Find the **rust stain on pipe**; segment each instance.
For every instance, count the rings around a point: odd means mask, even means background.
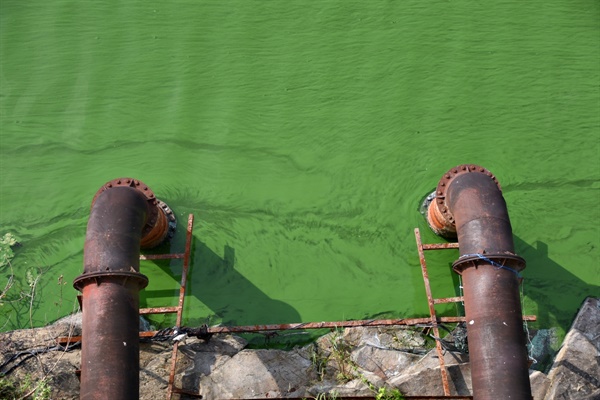
[[[131,399],[139,397],[139,340],[138,336],[139,314],[139,291],[147,285],[148,279],[139,272],[139,258],[140,246],[146,241],[146,245],[156,245],[166,238],[174,227],[169,218],[150,189],[140,181],[130,178],[121,178],[108,182],[96,194],[92,203],[84,250],[84,273],[74,280],[74,287],[82,292],[82,327],[81,382],[80,399]]]
[[[506,205],[498,182],[493,174],[485,168],[475,165],[460,165],[448,171],[439,182],[433,199],[427,211],[427,217],[430,227],[439,235],[451,238],[458,237],[460,258],[453,264],[453,269],[462,276],[474,399],[479,400],[505,399],[526,400],[532,399],[528,370],[525,334],[523,330],[522,315],[519,292],[519,272],[525,268],[525,261],[515,254],[511,226]]]

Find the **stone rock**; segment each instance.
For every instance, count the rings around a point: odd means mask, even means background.
[[[398,388],[404,395],[425,395],[434,396],[444,394],[438,357],[435,349],[434,349],[407,369],[400,375],[389,380],[388,383],[391,387]],[[471,395],[472,388],[471,379],[470,366],[468,362],[468,356],[465,354],[445,351],[444,356],[444,362],[447,368],[450,391],[452,395]]]
[[[149,400],[157,398],[157,393],[166,392],[171,365],[171,345],[164,342],[156,343],[140,343],[140,400]]]
[[[248,350],[244,339],[228,335],[215,335],[208,343],[192,337],[179,344],[179,355],[175,370],[176,387],[204,395],[206,399],[221,399],[263,397],[316,397],[324,392],[340,396],[374,396],[373,388],[397,388],[406,395],[441,395],[443,391],[438,357],[435,349],[419,356],[422,347],[409,347],[410,352],[403,351],[411,343],[424,343],[422,334],[414,328],[383,328],[365,327],[335,331],[304,347],[291,350]],[[77,335],[80,331],[80,315],[75,315],[44,328],[0,333],[0,373],[7,373],[10,380],[22,381],[28,375],[35,381],[46,376],[52,391],[51,399],[77,399],[79,395],[79,382],[75,374],[80,365],[80,352],[77,348],[67,352],[55,347],[55,338],[59,336]],[[600,299],[586,299],[547,377],[541,371],[530,371],[532,393],[536,399],[555,400],[600,399],[600,370],[598,356],[600,352]],[[160,399],[165,395],[171,366],[172,342],[140,343],[140,400]],[[445,351],[444,358],[450,380],[451,394],[471,395],[470,367],[465,353]],[[19,358],[32,349],[40,350],[39,354],[27,359]]]
[[[439,361],[436,349],[434,348],[429,351],[426,355],[421,357],[416,363],[412,364],[409,370],[405,371],[406,374],[410,374],[422,369],[435,368],[439,367]],[[443,351],[444,361],[445,365],[448,366],[466,364],[469,362],[469,358],[468,354],[464,353],[457,352]]]
[[[182,354],[192,361],[191,366],[183,373],[181,386],[193,391],[199,391],[199,384],[202,377],[209,375],[221,366],[227,362],[247,345],[247,341],[239,337],[230,335],[217,335],[207,342],[195,339],[188,341],[183,345],[179,346],[179,349]]]
[[[80,336],[82,328],[82,315],[81,311],[77,312],[62,318],[56,321],[49,326],[64,330],[68,333],[70,332],[73,336]],[[68,337],[68,334],[64,335]]]
[[[328,394],[332,397],[343,397],[368,396],[373,394],[364,380],[356,378],[346,382],[326,381],[317,383],[307,390],[309,397],[315,398],[320,394]]]
[[[571,330],[576,330],[583,334],[594,346],[600,350],[600,341],[598,340],[600,337],[600,298],[589,297],[584,300],[571,327]]]
[[[312,354],[321,380],[337,381],[344,380],[351,380],[362,375],[364,377],[368,376],[369,382],[378,384],[398,374],[411,363],[421,358],[421,356],[407,352],[426,352],[422,347],[425,343],[423,334],[412,328],[400,327],[356,327],[335,331],[320,338],[315,342]]]
[[[388,382],[391,386],[399,389],[403,394],[408,395],[437,396],[444,394],[440,371],[439,367],[424,369],[410,375],[403,375]],[[471,381],[470,370],[468,364],[461,364],[447,367],[451,395],[471,395]]]
[[[546,395],[550,382],[548,378],[545,374],[540,371],[533,370],[532,372],[530,369],[530,381],[533,399],[544,399]]]
[[[342,337],[345,342],[352,347],[357,347],[363,345],[369,345],[373,347],[378,348],[401,350],[420,348],[424,347],[426,342],[423,334],[413,328],[383,327],[361,327],[357,328],[347,328],[343,330]]]
[[[236,354],[213,371],[209,376],[205,376],[200,379],[200,394],[209,399],[216,398],[222,399],[278,397],[282,398],[304,396],[309,382],[317,378],[307,352],[301,349],[296,349],[291,351],[273,350],[244,350]]]
[[[352,361],[364,372],[365,371],[375,374],[384,381],[399,375],[408,368],[415,362],[421,358],[417,355],[412,354],[396,350],[374,347],[371,345],[363,345],[352,352],[351,357]]]
[[[591,400],[600,398],[600,298],[587,298],[584,302],[556,357],[548,376],[550,383],[545,400],[572,399]]]

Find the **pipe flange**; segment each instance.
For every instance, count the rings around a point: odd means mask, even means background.
[[[438,235],[450,238],[456,238],[456,233],[455,220],[446,202],[446,192],[451,183],[456,177],[469,173],[483,173],[492,179],[501,191],[500,184],[494,175],[490,171],[483,167],[473,164],[463,164],[450,169],[444,174],[440,180],[436,188],[435,192],[428,196],[430,203],[427,212],[427,220],[431,229]],[[433,195],[434,199],[430,199]]]
[[[133,178],[126,178],[120,178],[114,179],[104,184],[96,193],[92,201],[92,208],[97,198],[101,193],[114,187],[130,187],[136,189],[146,198],[148,205],[147,209],[148,213],[145,225],[142,230],[142,237],[146,236],[153,229],[159,219],[158,202],[152,190],[145,184],[141,181]]]
[[[177,221],[175,216],[172,210],[164,201],[158,200],[158,205],[165,215],[168,223],[168,230],[167,234],[166,239],[169,240],[173,238],[175,234],[177,226]]]
[[[524,259],[516,254],[508,253],[501,253],[497,254],[481,254],[463,255],[451,265],[455,272],[461,275],[464,270],[473,266],[477,266],[481,263],[488,264],[500,268],[504,268],[512,271],[518,274],[521,271],[526,267],[526,263]]]
[[[176,229],[176,219],[174,214],[167,204],[160,200],[157,200],[158,217],[156,223],[151,231],[147,235],[143,236],[140,244],[140,248],[147,249],[155,248],[173,237]]]
[[[138,272],[116,271],[102,271],[100,272],[84,273],[73,280],[73,287],[81,292],[87,284],[93,282],[98,285],[108,278],[123,278],[123,285],[128,281],[132,281],[137,282],[140,290],[144,288],[148,285],[148,278],[144,275]]]

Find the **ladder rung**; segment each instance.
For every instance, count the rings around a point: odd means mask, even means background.
[[[424,250],[434,250],[451,249],[455,249],[459,248],[459,244],[457,243],[438,243],[434,244],[422,244],[423,251]]]
[[[56,338],[56,343],[61,345],[65,345],[83,340],[81,336],[72,336],[70,337],[60,337]],[[436,317],[436,321],[439,323],[453,323],[464,322],[466,321],[466,317]],[[208,330],[209,333],[230,332],[236,332],[235,327],[213,327]],[[160,331],[143,331],[139,333],[139,338],[149,338],[154,336]],[[533,322],[537,320],[537,316],[533,315],[523,315],[522,319],[525,321]],[[237,332],[242,332],[246,330],[237,330]],[[418,324],[416,322],[410,325]],[[419,319],[420,321],[425,319]],[[240,328],[246,328],[245,326]]]
[[[69,345],[73,343],[79,342],[82,340],[82,336],[70,336],[68,337],[60,337],[56,338],[56,343],[59,345],[65,346]]]
[[[56,338],[56,343],[63,346],[70,345],[70,344],[82,341],[82,336],[71,336],[69,337],[60,337]],[[142,338],[149,338],[155,336],[158,331],[141,331],[143,332],[139,332],[139,337]]]
[[[180,308],[178,307],[157,307],[153,308],[144,308],[139,310],[139,314],[141,315],[156,314],[177,313],[178,312]]]
[[[185,254],[183,253],[175,253],[171,254],[158,254],[140,255],[140,260],[149,260],[168,259],[181,259],[185,258]]]
[[[455,302],[463,302],[464,300],[463,296],[458,296],[460,297],[443,298],[433,299],[434,304],[452,303]]]

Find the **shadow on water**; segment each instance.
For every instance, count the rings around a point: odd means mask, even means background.
[[[517,236],[513,235],[516,253],[525,259],[526,267],[522,274],[524,278],[523,285],[523,294],[527,299],[524,304],[523,314],[537,315],[537,322],[531,325],[539,329],[557,328],[565,334],[568,330],[579,308],[587,296],[600,296],[600,286],[585,282],[550,258],[548,254],[548,244],[537,240],[532,246]],[[457,297],[460,295],[460,281],[457,274],[452,273],[452,278]],[[464,315],[464,309],[460,307],[459,315]],[[449,268],[452,268],[452,263],[448,263]]]
[[[200,241],[196,240],[192,266],[188,286],[188,295],[194,296],[207,306],[224,325],[269,324],[297,322],[301,321],[299,314],[292,306],[268,296],[235,269],[235,248],[225,245],[222,258]],[[547,244],[538,240],[531,245],[514,235],[515,251],[526,260],[527,266],[523,273],[525,278],[523,290],[526,297],[535,303],[536,309],[528,309],[527,302],[523,313],[537,315],[538,321],[536,325],[541,328],[557,327],[566,332],[583,300],[588,296],[597,296],[600,291],[600,286],[582,280],[549,257]],[[451,274],[458,293],[459,280],[457,274]]]
[[[193,297],[207,307],[212,316],[224,325],[245,325],[301,322],[300,314],[290,305],[270,297],[237,270],[235,248],[225,244],[222,257],[199,240],[194,240],[192,260],[188,281],[187,295]],[[524,272],[524,294],[531,303],[525,302],[524,314],[537,314],[538,321],[534,326],[545,329],[555,327],[564,332],[568,330],[575,314],[584,299],[588,296],[598,294],[600,287],[582,280],[549,257],[547,244],[539,241],[531,245],[514,235],[515,251],[527,261],[527,267]],[[173,290],[152,290],[145,294],[145,298],[177,296]],[[176,269],[172,269],[168,263],[156,263],[159,267],[176,281],[180,279]],[[252,347],[261,347],[268,344],[265,336],[249,336]],[[187,320],[187,325],[193,326],[201,325],[207,321],[193,318]],[[190,376],[186,385],[193,387],[198,384],[197,377]],[[452,273],[452,279],[457,293],[459,284],[457,275]],[[283,391],[288,388],[284,382],[277,382]],[[264,359],[265,367],[269,368],[270,360]],[[209,365],[217,360],[205,360]],[[273,379],[278,380],[278,374],[272,374]]]
[[[293,307],[281,301],[272,299],[234,268],[236,263],[235,249],[229,245],[224,246],[223,257],[219,256],[204,243],[195,239],[193,245],[192,262],[188,276],[187,289],[187,297],[192,296],[204,304],[222,325],[246,325],[300,322],[300,315]],[[196,364],[201,370],[183,377],[184,388],[191,390],[198,390],[201,375],[207,375],[214,369],[217,362],[215,351],[227,354],[234,354],[238,351],[228,343],[210,341],[200,347],[205,350],[198,353],[191,353],[187,355],[196,357]],[[275,347],[268,340],[268,336],[260,334],[251,335],[241,334],[249,342],[247,347]],[[173,289],[159,290],[147,290],[143,297],[142,303],[151,298],[162,298],[175,297]],[[180,279],[181,269],[173,268],[167,263],[159,262],[155,264],[171,276],[174,282]],[[272,373],[272,378],[283,394],[289,389],[289,383],[277,373]],[[273,358],[268,353],[258,352],[257,356],[269,372],[273,367]],[[285,339],[288,333],[280,333],[275,340],[287,348],[292,341],[296,345],[300,339]],[[185,326],[199,326],[207,321],[193,318],[186,318]],[[185,345],[179,348],[184,354],[188,349]],[[210,324],[216,321],[208,321]]]
[[[537,240],[532,246],[514,235],[515,248],[517,253],[527,261],[527,268],[522,272],[525,277],[523,291],[525,296],[533,301],[537,305],[537,310],[531,310],[525,305],[524,313],[537,313],[537,326],[544,329],[554,327],[558,327],[565,332],[569,329],[578,309],[587,296],[598,296],[600,292],[600,286],[585,282],[551,259],[548,254],[548,244]]]
[[[300,320],[300,315],[295,309],[286,303],[271,298],[262,291],[253,283],[236,270],[235,265],[236,260],[234,247],[224,245],[224,256],[220,257],[202,242],[196,241],[195,245],[194,262],[188,285],[188,293],[196,297],[203,303],[221,320],[223,325],[246,325],[296,322]]]
[[[191,262],[186,289],[187,298],[193,297],[204,305],[208,310],[207,318],[187,317],[188,310],[184,310],[185,324],[189,326],[198,326],[205,323],[214,324],[219,322],[223,325],[246,325],[287,323],[300,321],[300,314],[287,303],[271,298],[236,269],[235,248],[225,244],[222,258],[204,243],[195,238],[192,248]],[[148,289],[142,292],[142,307],[146,304],[147,300],[162,298],[171,304],[178,294],[174,289]],[[181,267],[173,267],[167,262],[156,262],[155,265],[172,278],[175,287],[181,276]],[[186,308],[192,303],[188,299]]]

